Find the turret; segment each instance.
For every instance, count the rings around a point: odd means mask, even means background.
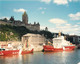
[[[27,11],[25,11],[22,16],[22,20],[24,24],[28,24],[28,16],[26,12]]]
[[[10,21],[14,21],[14,16],[11,16]]]
[[[45,31],[48,31],[48,29],[49,28],[45,27]]]
[[[40,26],[39,22],[36,24]]]

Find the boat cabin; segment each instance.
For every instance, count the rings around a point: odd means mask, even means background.
[[[64,46],[66,46],[72,44],[68,41],[64,39],[64,36],[61,36],[53,39],[53,43],[54,47],[60,48]]]

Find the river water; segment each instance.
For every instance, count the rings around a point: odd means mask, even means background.
[[[48,53],[40,52],[35,52],[32,54],[19,55],[9,56],[0,56],[0,64],[78,64],[80,61],[80,50],[75,50],[75,51],[61,52],[46,52]]]

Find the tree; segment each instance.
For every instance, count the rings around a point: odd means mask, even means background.
[[[40,34],[43,35],[48,39],[52,39],[53,38],[53,34],[51,32],[42,30],[41,32],[40,30]]]
[[[7,22],[7,18],[4,18],[3,21]]]

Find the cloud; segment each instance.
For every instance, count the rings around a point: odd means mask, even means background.
[[[40,7],[39,9],[43,15],[45,12],[45,10],[48,8]]]
[[[79,35],[79,30],[80,28],[76,25],[76,27],[74,27],[75,25],[67,24],[69,25],[65,24],[63,26],[61,25],[57,25],[53,28],[49,28],[48,30],[52,32],[57,32],[58,33],[60,31],[66,34],[68,33],[69,34],[73,34],[73,33],[77,35],[78,33]]]
[[[42,0],[40,1],[43,2],[47,4],[48,4],[52,1],[54,1],[52,2],[58,5],[68,5],[69,2],[76,2],[80,1],[80,0]]]
[[[48,4],[52,1],[50,0],[41,0],[41,2],[46,2],[44,3]]]
[[[49,31],[58,33],[60,31],[66,34],[75,35],[73,34],[78,35],[79,35],[80,29],[79,31],[80,27],[76,24],[77,25],[72,25],[67,23],[63,25],[57,25],[53,27],[47,26]],[[46,26],[41,26],[40,29],[43,30],[44,30]]]
[[[11,18],[4,16],[2,17],[0,17],[0,19],[8,18],[7,19],[9,20]]]
[[[1,1],[41,1],[39,0],[0,0]]]
[[[79,24],[80,24],[80,22],[76,23]]]
[[[43,30],[44,30],[46,26],[40,26],[40,29]]]
[[[72,25],[70,24],[66,21],[62,19],[57,18],[53,18],[48,21],[54,24],[57,24],[55,26],[51,28],[50,29],[50,26],[48,30],[52,32],[57,32],[58,33],[60,31],[66,34],[69,33],[67,34],[72,34],[73,33],[77,35],[78,33],[79,35],[79,30],[80,28],[78,24]]]
[[[49,20],[49,22],[60,25],[61,24],[67,23],[67,21],[61,19],[55,18],[53,18]]]
[[[53,3],[55,3],[59,5],[64,4],[62,5],[68,4],[68,0],[53,0]]]
[[[70,19],[73,20],[80,20],[80,12],[75,13],[77,14],[69,14]]]
[[[58,5],[66,5],[70,2],[76,2],[80,1],[80,0],[53,0],[53,3],[56,3]]]
[[[56,25],[53,25],[53,27],[47,26],[49,31],[58,33],[60,31],[66,34],[70,34],[73,35],[71,34],[79,35],[80,29],[79,25],[80,23],[76,23],[75,25],[70,24],[66,21],[62,19],[57,18],[53,18],[48,21],[52,23]],[[45,26],[42,26],[41,29],[45,29]]]
[[[71,0],[75,2],[76,2],[80,1],[80,0]]]
[[[46,10],[48,8],[40,7],[39,10]]]
[[[72,2],[72,0],[69,0],[69,2]]]
[[[14,9],[14,12],[25,12],[26,10],[22,8],[18,9]]]
[[[79,27],[79,25],[74,25],[74,27]]]
[[[72,24],[66,24],[66,26],[70,26]]]

